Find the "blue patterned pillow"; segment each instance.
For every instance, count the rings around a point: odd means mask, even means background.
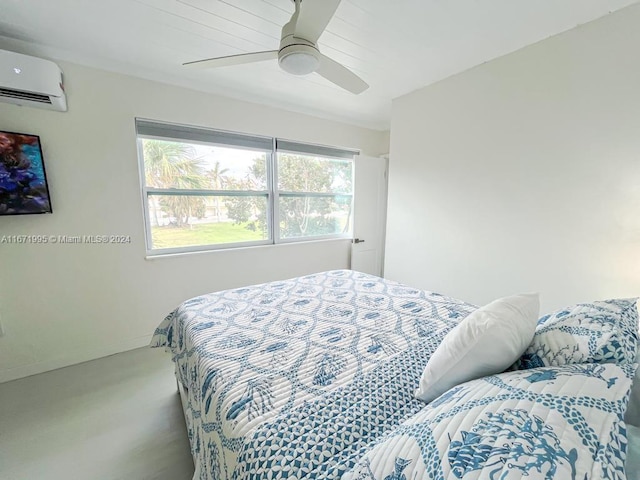
[[[637,298],[628,299],[610,300],[576,305],[545,316],[539,319],[534,338],[531,344],[512,369],[518,370],[548,366],[557,366],[581,363],[634,363],[638,347],[638,313],[636,305]]]
[[[343,480],[455,479],[528,480],[574,480],[593,479],[626,480],[625,471],[627,440],[623,416],[627,405],[632,377],[638,365],[584,364],[505,373],[476,380],[455,387],[439,397],[407,421],[374,443],[344,476]]]

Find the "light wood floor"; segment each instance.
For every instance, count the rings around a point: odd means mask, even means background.
[[[174,379],[172,363],[168,355],[160,350],[144,348],[11,382],[0,384],[0,480],[191,480],[193,469],[184,422]]]

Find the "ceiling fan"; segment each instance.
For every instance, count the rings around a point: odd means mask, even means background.
[[[281,68],[292,75],[304,75],[316,72],[321,76],[344,89],[356,94],[360,94],[370,86],[359,77],[341,64],[322,54],[317,47],[317,41],[326,28],[342,0],[293,0],[296,9],[290,20],[282,29],[280,48],[275,50],[235,55],[208,59],[190,62],[183,64],[187,66],[205,68],[229,66],[277,59]]]

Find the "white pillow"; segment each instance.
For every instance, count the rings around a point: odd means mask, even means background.
[[[430,402],[449,389],[464,382],[504,371],[520,357],[530,344],[533,338],[539,314],[539,294],[521,294],[496,300],[470,314],[457,326],[447,334],[429,360],[422,375],[416,397],[421,400]]]

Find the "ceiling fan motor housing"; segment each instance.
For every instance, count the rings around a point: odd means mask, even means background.
[[[315,72],[320,65],[320,52],[311,42],[293,37],[288,37],[286,43],[284,38],[278,54],[278,62],[282,69],[291,74],[296,75],[306,75]]]

